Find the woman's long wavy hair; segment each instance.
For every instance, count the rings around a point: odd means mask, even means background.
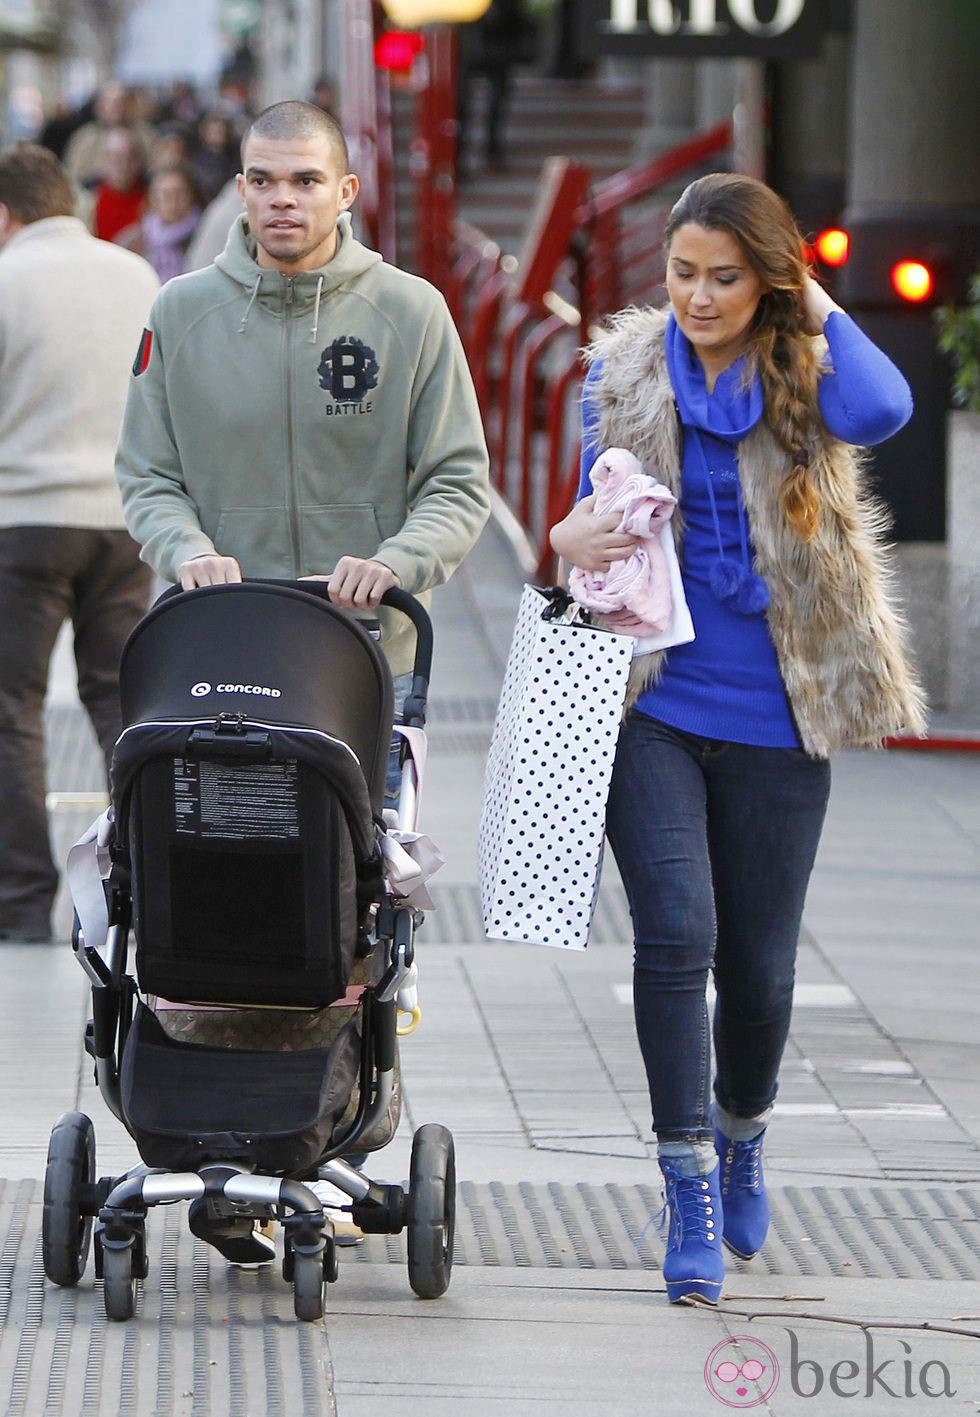
[[[781,197],[761,181],[743,174],[713,173],[696,180],[686,188],[670,213],[665,230],[666,249],[677,229],[688,223],[728,233],[738,242],[746,258],[766,287],[748,331],[748,354],[751,367],[758,372],[763,388],[765,422],[794,462],[781,490],[782,504],[789,523],[803,541],[812,538],[819,522],[820,498],[808,474],[808,427],[814,405],[820,358],[810,334],[804,297],[804,242],[790,210]]]

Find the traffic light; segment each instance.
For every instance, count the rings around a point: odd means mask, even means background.
[[[823,230],[817,235],[812,244],[815,256],[823,265],[836,269],[846,264],[850,250],[850,237],[848,232],[839,227],[830,227]]]
[[[917,304],[930,299],[935,289],[935,276],[930,266],[920,260],[904,259],[895,263],[890,274],[892,287],[900,298],[913,304]]]
[[[942,252],[932,250],[927,259],[907,257],[895,260],[888,272],[892,293],[901,300],[914,305],[925,302],[940,303],[942,297],[937,292],[937,281],[941,283],[948,265]],[[805,255],[828,274],[837,272],[847,265],[851,254],[851,237],[849,232],[838,225],[821,230],[812,242],[808,242]]]
[[[833,293],[862,329],[889,355],[904,374],[912,389],[914,410],[911,420],[898,434],[872,450],[873,473],[880,492],[891,507],[896,539],[903,541],[942,541],[945,536],[945,474],[946,420],[951,403],[950,368],[937,347],[934,310],[944,303],[963,304],[979,246],[976,222],[944,211],[914,212],[894,209],[876,215],[858,214],[850,221],[846,212],[838,230],[845,236],[846,256],[833,273]]]
[[[421,32],[389,29],[383,31],[375,41],[373,55],[374,63],[377,68],[391,72],[405,74],[410,72],[417,57],[424,48],[424,37]]]
[[[841,267],[840,286],[842,304],[877,309],[917,307],[921,310],[962,298],[975,260],[977,230],[966,233],[940,221],[928,223],[897,219],[856,222],[844,227],[849,237],[847,256]]]

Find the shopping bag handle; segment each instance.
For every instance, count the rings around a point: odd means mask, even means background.
[[[565,618],[570,623],[591,625],[592,619],[591,612],[577,602],[563,585],[556,585],[541,589],[548,601],[540,617],[547,622]]]
[[[573,602],[570,593],[562,585],[555,585],[541,589],[549,602],[542,612],[542,619],[549,621],[560,617],[566,613]]]

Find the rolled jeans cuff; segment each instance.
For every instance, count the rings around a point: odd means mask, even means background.
[[[754,1140],[767,1126],[774,1108],[770,1105],[757,1115],[749,1117],[735,1117],[716,1102],[714,1110],[714,1120],[718,1129],[728,1140],[740,1143]]]

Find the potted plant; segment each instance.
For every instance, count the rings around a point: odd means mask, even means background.
[[[960,307],[946,305],[937,310],[935,317],[939,331],[938,348],[950,357],[953,369],[952,397],[954,405],[971,413],[980,413],[980,269],[972,278],[966,306]]]
[[[980,725],[980,270],[971,281],[966,306],[944,306],[936,312],[939,349],[950,357],[952,368],[952,407],[948,422],[947,483],[947,541],[949,580],[949,658],[947,703],[954,720],[974,728]]]

